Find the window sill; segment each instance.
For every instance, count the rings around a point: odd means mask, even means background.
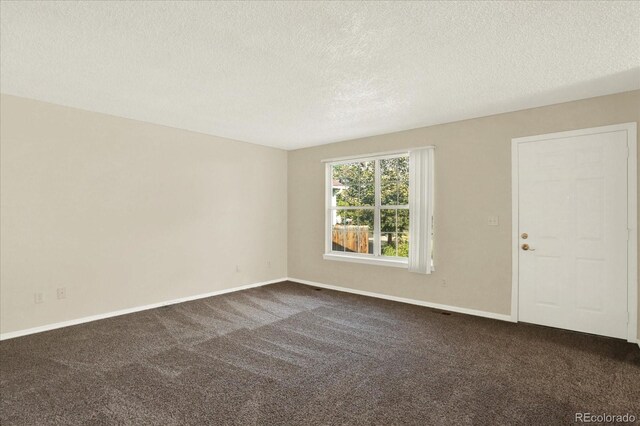
[[[385,259],[381,258],[377,258],[361,256],[350,255],[332,254],[324,254],[323,257],[324,260],[329,260],[346,262],[368,264],[391,267],[401,268],[408,269],[408,260]]]

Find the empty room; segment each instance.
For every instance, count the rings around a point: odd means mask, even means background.
[[[640,424],[640,294],[638,290],[638,123],[640,119],[640,1],[16,1],[0,0],[0,419],[1,425],[499,425]]]

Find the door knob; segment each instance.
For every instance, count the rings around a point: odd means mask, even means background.
[[[530,248],[529,244],[525,244],[527,243],[523,244],[522,244],[521,248],[523,249],[521,250],[528,251],[535,251],[535,249],[531,248]]]

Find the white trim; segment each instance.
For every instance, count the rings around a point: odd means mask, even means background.
[[[11,332],[4,333],[0,334],[0,340],[4,340],[71,326],[113,317],[142,311],[185,302],[201,299],[224,294],[253,288],[286,281],[286,277],[272,280],[245,285],[192,296],[185,297],[157,303],[114,311],[75,319]]]
[[[381,257],[381,204],[381,180],[380,159],[376,159],[374,163],[374,203],[375,207],[374,212],[374,240],[373,255],[377,257]],[[396,242],[396,255],[397,253],[397,240]]]
[[[418,300],[365,291],[315,282],[296,278],[289,277],[287,280],[301,284],[333,290],[343,292],[393,301],[426,307],[436,309],[464,314],[510,322],[513,322],[510,315],[477,310],[441,304]]]
[[[324,252],[327,253],[331,252],[332,248],[332,241],[331,232],[333,225],[333,211],[331,208],[332,204],[333,190],[332,166],[329,162],[325,166],[325,248]]]
[[[398,150],[382,152],[369,153],[365,154],[355,155],[325,159],[321,160],[321,162],[326,163],[331,163],[342,162],[352,160],[360,160],[365,161],[378,158],[379,157],[389,157],[395,155],[405,155],[414,150],[425,149],[434,149],[437,147],[434,145],[427,145],[427,146],[407,148],[402,150]]]
[[[386,258],[381,256],[373,257],[370,255],[362,255],[358,256],[357,254],[336,254],[326,253],[322,256],[324,260],[340,261],[345,262],[368,264],[395,267],[407,269],[408,267],[408,262],[406,258],[397,258],[398,259],[405,259],[397,261],[395,257],[391,258]]]
[[[628,261],[627,265],[628,281],[628,312],[629,316],[628,325],[628,341],[638,340],[638,329],[637,329],[638,317],[638,223],[637,219],[638,215],[637,196],[638,192],[637,181],[637,123],[627,123],[628,147],[627,172],[628,181],[627,188],[628,192],[627,196],[628,206],[627,218],[628,234]]]
[[[427,244],[429,248],[428,255],[428,265],[431,272],[435,272],[435,260],[433,250],[435,238],[435,154],[435,150],[429,154],[429,160],[428,171],[430,184],[429,185],[428,211],[429,223],[428,227]]]
[[[624,123],[611,125],[588,128],[537,135],[523,137],[513,138],[511,142],[522,143],[535,142],[572,137],[590,135],[620,131],[631,131],[635,129],[636,123],[634,122]]]
[[[627,293],[628,313],[627,341],[633,343],[638,341],[638,332],[637,328],[638,314],[638,237],[637,209],[637,123],[630,122],[620,124],[582,129],[516,138],[512,138],[512,299],[511,318],[516,323],[518,319],[518,283],[519,225],[518,220],[519,216],[518,203],[519,198],[518,187],[518,148],[520,144],[555,139],[621,131],[626,131],[628,148],[627,171],[628,182],[627,189],[627,200],[628,210],[627,215],[629,235],[628,242],[627,281],[628,289]]]
[[[512,139],[511,151],[512,157],[511,175],[512,181],[512,240],[511,244],[512,248],[512,289],[511,312],[511,318],[513,322],[518,322],[519,281],[519,192],[519,163],[518,146],[514,139]]]
[[[377,208],[374,206],[330,206],[329,209],[335,211],[357,210],[369,210],[373,211]],[[389,210],[393,208],[393,206],[389,206]],[[409,207],[402,206],[402,208],[407,208]]]

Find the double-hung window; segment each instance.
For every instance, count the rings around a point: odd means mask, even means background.
[[[369,263],[408,268],[415,272],[430,273],[432,269],[433,221],[433,147],[408,151],[326,161],[326,230],[325,259]]]

